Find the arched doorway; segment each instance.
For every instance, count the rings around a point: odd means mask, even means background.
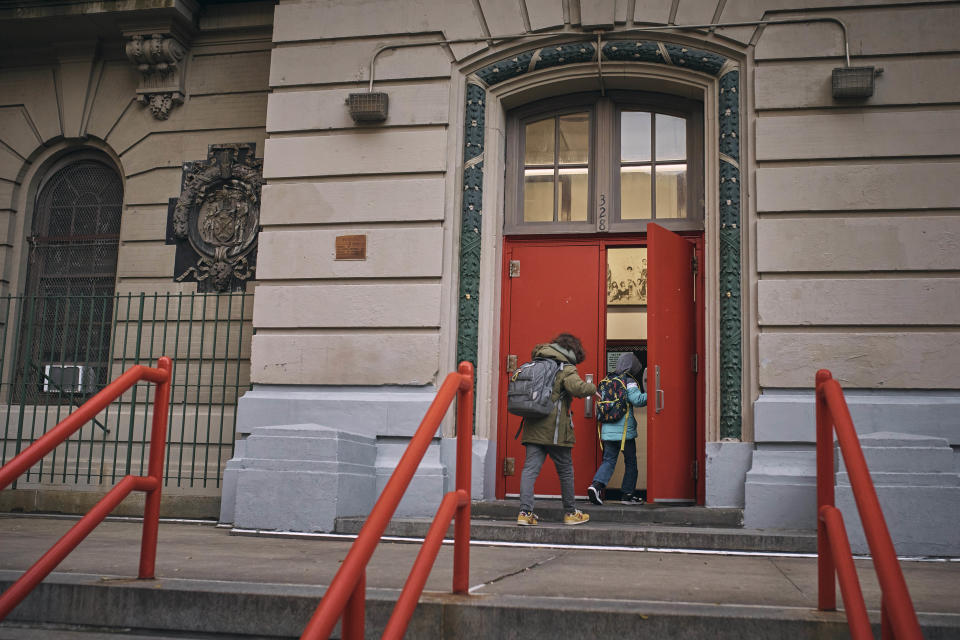
[[[739,118],[739,65],[714,52],[657,41],[619,41],[602,43],[563,43],[514,54],[496,62],[485,64],[468,76],[465,94],[465,122],[462,214],[461,218],[457,358],[477,362],[477,347],[487,339],[479,333],[480,322],[497,323],[500,318],[485,311],[500,306],[488,296],[480,303],[480,278],[494,286],[499,299],[501,265],[506,270],[506,261],[480,263],[481,246],[500,255],[512,233],[509,219],[495,224],[496,239],[488,235],[490,224],[482,235],[485,186],[493,201],[485,203],[487,215],[497,213],[499,194],[494,185],[503,171],[499,134],[485,141],[485,132],[501,132],[507,127],[499,109],[509,109],[525,102],[524,95],[539,98],[597,87],[597,54],[603,57],[604,82],[607,90],[654,91],[702,101],[704,110],[704,219],[699,228],[686,228],[686,232],[701,232],[705,259],[700,262],[705,287],[701,299],[710,313],[705,338],[709,360],[690,364],[711,374],[705,389],[705,376],[700,377],[698,393],[710,413],[710,439],[739,438],[741,429],[742,343],[741,336]],[[591,191],[587,197],[591,210],[583,233],[611,233],[596,227],[602,202],[596,199],[603,192]],[[482,351],[485,366],[478,369],[483,384],[483,370],[488,367],[496,378],[502,368],[500,348],[488,361],[489,346]],[[698,434],[697,454],[702,460],[704,433]],[[703,495],[703,473],[698,474],[699,495]],[[495,410],[484,419],[496,424]],[[641,244],[643,231],[631,241]],[[489,383],[494,395],[498,379]],[[703,422],[702,408],[698,407],[698,420]]]

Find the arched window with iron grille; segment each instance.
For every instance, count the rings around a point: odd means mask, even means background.
[[[109,160],[98,154],[83,152],[64,157],[48,170],[39,185],[28,243],[27,275],[19,325],[18,374],[21,399],[32,401],[57,396],[68,400],[89,395],[100,389],[109,379],[109,358],[123,190],[121,177]]]

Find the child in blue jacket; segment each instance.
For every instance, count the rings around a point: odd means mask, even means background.
[[[621,487],[621,502],[628,504],[642,504],[642,499],[634,494],[638,473],[636,451],[637,423],[631,407],[647,405],[647,394],[642,391],[638,381],[642,373],[642,364],[634,354],[629,352],[620,355],[615,368],[615,375],[620,376],[626,385],[628,403],[633,406],[628,407],[626,423],[623,419],[610,423],[602,423],[600,433],[603,449],[603,459],[588,490],[588,496],[591,502],[598,505],[602,504],[603,492],[614,471],[621,448],[624,456],[624,472]]]

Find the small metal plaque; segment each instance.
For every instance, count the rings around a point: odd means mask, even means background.
[[[335,260],[366,260],[366,235],[346,235],[335,237]]]
[[[503,461],[503,476],[513,476],[515,473],[515,458],[511,457],[506,457]]]

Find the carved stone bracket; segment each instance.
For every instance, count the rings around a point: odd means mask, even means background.
[[[255,158],[255,143],[210,145],[207,160],[184,163],[180,197],[170,200],[168,209],[167,244],[177,244],[174,275],[176,282],[197,281],[199,291],[243,291],[247,280],[254,279],[262,179],[262,159]]]
[[[140,85],[137,90],[137,102],[148,107],[155,119],[167,120],[173,107],[183,103],[184,95],[184,75],[182,62],[188,50],[181,38],[175,35],[160,33],[133,34],[125,46],[125,54],[137,67],[141,74]]]

